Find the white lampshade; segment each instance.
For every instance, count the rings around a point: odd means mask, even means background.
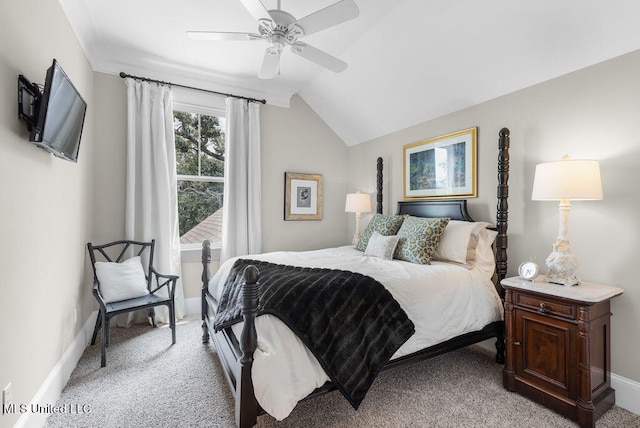
[[[371,202],[370,195],[358,192],[357,193],[347,194],[345,208],[345,212],[366,213],[371,212]]]
[[[603,195],[599,162],[595,160],[573,160],[566,157],[559,161],[544,163],[536,165],[532,195],[532,200],[603,200]]]

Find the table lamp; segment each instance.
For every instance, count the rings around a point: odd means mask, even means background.
[[[346,196],[345,212],[354,212],[356,221],[356,227],[352,243],[355,244],[357,243],[361,236],[359,222],[360,224],[361,213],[366,213],[371,212],[371,202],[370,195],[361,193],[359,191]]]
[[[578,262],[572,251],[568,235],[568,222],[571,200],[603,200],[603,195],[599,162],[595,160],[574,160],[565,155],[560,161],[537,164],[535,172],[532,195],[532,200],[538,200],[559,201],[560,219],[558,236],[553,244],[553,250],[546,260],[547,273],[546,278],[547,282],[569,286],[578,285],[580,281],[576,273]]]

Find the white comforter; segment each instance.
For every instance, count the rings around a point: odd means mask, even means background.
[[[430,265],[420,265],[397,260],[389,261],[365,256],[351,246],[303,252],[279,252],[248,256],[246,258],[296,266],[319,267],[348,270],[371,276],[384,285],[398,302],[415,325],[415,333],[394,355],[391,359],[400,357],[468,332],[479,330],[491,322],[501,320],[503,312],[501,301],[490,278],[493,273],[478,266],[471,269],[450,263],[434,262]],[[271,315],[263,315],[256,318],[258,347],[254,354],[252,376],[256,398],[261,407],[279,421],[290,415],[297,402],[329,380],[314,356],[283,322]],[[227,275],[236,259],[230,259],[222,265],[210,282],[210,293],[218,299]],[[238,337],[242,327],[241,323],[232,326]]]

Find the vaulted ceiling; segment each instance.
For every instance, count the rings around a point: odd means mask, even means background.
[[[631,0],[354,0],[360,10],[357,18],[304,37],[305,42],[348,63],[348,69],[336,74],[287,51],[282,53],[279,73],[274,79],[265,80],[257,78],[267,41],[204,41],[190,39],[186,33],[191,30],[257,33],[256,20],[239,0],[59,0],[83,48],[94,71],[115,74],[123,72],[209,89],[265,99],[273,105],[288,106],[292,94],[299,94],[347,145],[354,145],[588,66],[635,50],[640,49],[640,2]],[[338,0],[261,0],[266,9],[276,9],[278,5],[298,19],[333,4]]]

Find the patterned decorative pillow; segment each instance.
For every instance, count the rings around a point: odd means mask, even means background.
[[[364,254],[366,256],[371,256],[387,260],[392,260],[394,255],[395,249],[399,240],[398,235],[384,236],[374,231],[370,238]]]
[[[424,218],[407,216],[397,234],[400,239],[394,257],[398,259],[419,264],[429,264],[432,259],[444,231],[450,219],[448,218]]]
[[[384,236],[396,235],[402,224],[405,216],[395,215],[391,215],[375,214],[370,221],[367,227],[355,247],[358,251],[365,251],[367,247],[370,238],[374,231]]]

